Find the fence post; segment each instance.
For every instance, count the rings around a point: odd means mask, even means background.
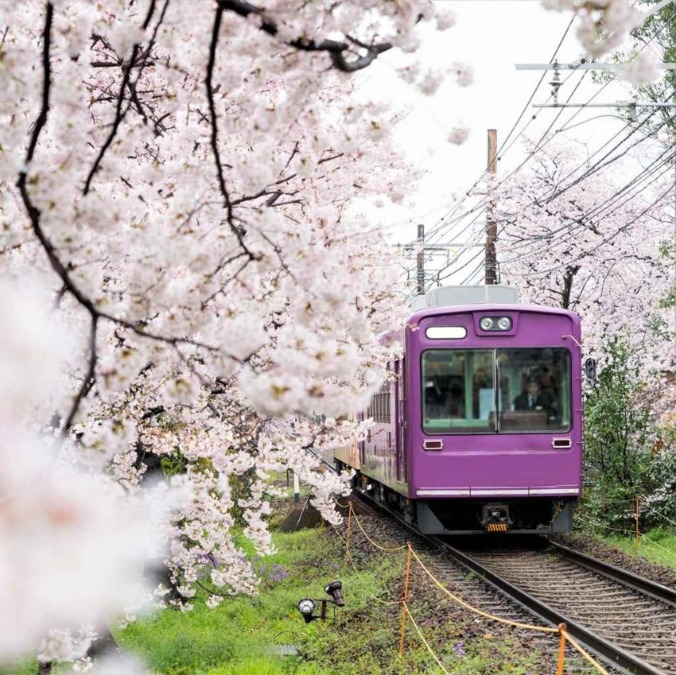
[[[565,632],[568,626],[564,623],[560,623],[558,627],[559,628],[560,640],[558,656],[557,675],[564,675],[565,648],[566,644]]]
[[[635,499],[635,536],[636,544],[640,546],[640,541],[639,522],[640,510],[639,512],[640,506],[639,498],[638,495]]]
[[[408,599],[408,593],[410,573],[412,549],[411,548],[410,542],[407,542],[407,552],[405,573],[404,588],[402,599],[402,617],[400,634],[399,655],[403,655],[406,619],[406,602]]]
[[[351,531],[352,509],[352,503],[351,500],[348,504],[348,521],[346,537],[345,565],[347,565],[349,561],[349,552]]]

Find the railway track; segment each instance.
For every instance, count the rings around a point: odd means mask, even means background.
[[[463,539],[459,543],[449,538],[432,537],[423,535],[371,498],[360,494],[360,498],[414,532],[417,538],[437,548],[441,555],[472,571],[511,600],[549,625],[567,624],[568,632],[593,653],[620,672],[644,675],[676,675],[676,591],[562,546],[536,537],[516,539],[508,537],[484,539]]]

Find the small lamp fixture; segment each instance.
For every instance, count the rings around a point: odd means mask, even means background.
[[[308,598],[304,598],[298,602],[297,607],[299,611],[307,624],[317,617],[313,616],[313,612],[316,606],[314,601]]]
[[[336,580],[325,586],[325,591],[332,599],[325,598],[317,599],[303,598],[297,603],[297,608],[306,623],[309,623],[316,619],[326,620],[327,608],[328,602],[342,608],[345,604],[342,593],[342,581]],[[320,614],[315,616],[314,612],[318,602],[320,605]],[[334,618],[335,616],[335,606],[334,608]]]
[[[332,582],[325,587],[325,592],[333,597],[335,604],[340,607],[344,606],[344,602],[342,594],[342,585],[341,581],[337,580]]]

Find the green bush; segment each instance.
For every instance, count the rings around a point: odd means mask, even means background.
[[[584,500],[578,513],[578,522],[582,522],[586,528],[609,535],[633,532],[635,525],[635,497],[641,500],[641,528],[652,528],[671,520],[676,522],[676,455],[673,432],[659,427],[654,418],[650,394],[641,379],[639,368],[641,354],[631,348],[627,339],[621,335],[612,340],[604,349],[604,366],[600,372],[598,380],[587,392],[585,406],[585,478],[587,485]],[[653,451],[660,446],[660,452]]]

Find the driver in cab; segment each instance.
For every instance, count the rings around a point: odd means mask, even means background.
[[[515,397],[514,402],[514,410],[519,411],[543,411],[547,413],[548,418],[553,414],[553,402],[547,392],[542,392],[537,381],[530,380],[525,391]]]

